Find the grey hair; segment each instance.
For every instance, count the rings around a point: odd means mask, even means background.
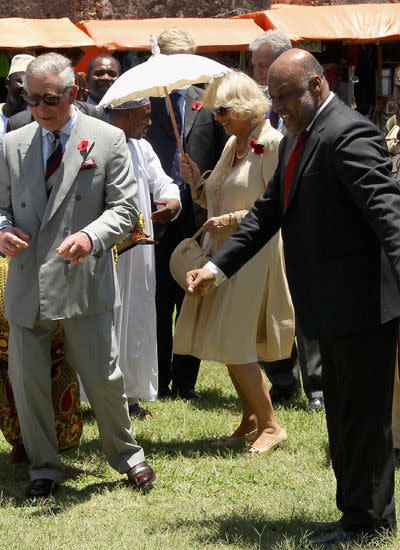
[[[30,77],[42,74],[49,73],[58,77],[61,90],[71,86],[72,87],[75,83],[75,75],[70,60],[64,56],[57,53],[52,52],[41,55],[34,59],[28,66],[24,78],[24,88],[28,90],[28,84]]]
[[[249,44],[249,50],[252,51],[258,50],[261,47],[268,47],[271,55],[274,60],[278,58],[281,54],[291,49],[292,47],[291,41],[289,39],[285,34],[278,30],[271,30],[266,32],[262,35]]]

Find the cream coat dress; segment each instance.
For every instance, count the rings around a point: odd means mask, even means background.
[[[269,243],[231,278],[205,296],[190,296],[186,295],[176,324],[174,342],[174,352],[180,354],[190,354],[202,359],[219,361],[228,364],[244,364],[256,361],[260,358],[269,361],[290,357],[294,338],[294,313],[285,273],[282,242],[279,231]],[[234,166],[237,139],[233,135],[227,143],[219,161],[206,183],[200,202],[208,211],[208,218],[230,213],[240,222],[256,200],[265,190],[278,162],[278,147],[282,136],[266,121],[262,126],[258,126],[249,137],[249,144],[254,139],[265,146],[265,152],[257,155],[251,146],[245,158]],[[235,229],[228,228],[216,236],[205,235],[203,246],[211,256]]]

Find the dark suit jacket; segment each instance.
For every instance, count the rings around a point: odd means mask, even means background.
[[[227,139],[226,133],[221,125],[215,121],[211,111],[206,109],[197,110],[193,108],[193,101],[200,101],[205,90],[191,86],[187,91],[185,106],[183,145],[185,150],[198,165],[201,171],[212,170],[219,159]],[[147,133],[146,138],[151,144],[160,160],[163,168],[168,175],[171,171],[176,147],[176,142],[171,121],[167,112],[164,98],[151,98],[152,114],[152,125]],[[192,202],[190,189],[181,190],[182,211],[177,223],[171,222],[176,230],[180,232],[180,240],[188,236],[192,236],[195,231],[205,221],[205,211]],[[165,230],[165,224],[155,224],[156,239],[160,239]]]
[[[9,132],[17,129],[29,124],[34,120],[32,116],[31,109],[28,107],[27,109],[16,114],[9,118],[6,131]],[[74,104],[80,111],[87,115],[101,120],[105,120],[105,114],[103,109],[96,109],[95,106],[89,104],[85,102],[79,101],[75,101]]]
[[[391,176],[391,163],[383,136],[372,123],[334,97],[315,121],[295,174],[287,211],[283,215],[283,179],[285,160],[293,144],[293,136],[286,136],[281,143],[279,164],[266,192],[258,199],[234,235],[225,242],[212,260],[230,277],[245,263],[282,227],[288,280],[297,315],[304,334],[313,337],[332,337],[375,326],[400,315],[400,189]]]

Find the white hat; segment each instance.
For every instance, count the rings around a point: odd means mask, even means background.
[[[34,56],[26,54],[17,54],[12,58],[9,71],[8,76],[17,72],[26,72],[27,67],[35,58]]]
[[[114,110],[126,110],[133,109],[141,107],[150,103],[150,99],[147,97],[146,97],[136,100],[130,100],[124,103],[117,106],[113,106],[111,105],[108,107]]]

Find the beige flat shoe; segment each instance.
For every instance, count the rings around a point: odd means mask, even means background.
[[[215,440],[211,442],[211,445],[215,447],[233,447],[246,442],[252,443],[257,437],[258,430],[256,429],[244,435],[236,435],[224,436]]]
[[[276,448],[288,439],[286,431],[283,428],[266,446],[262,447],[258,447],[253,445],[243,450],[243,455],[247,457],[251,457],[268,452]]]

